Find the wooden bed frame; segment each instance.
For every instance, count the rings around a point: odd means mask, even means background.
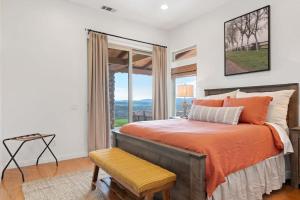
[[[205,171],[205,161],[206,155],[201,154],[163,144],[149,140],[120,133],[118,130],[113,130],[113,145],[122,149],[130,153],[149,161],[173,172],[177,175],[177,179],[176,184],[171,193],[171,200],[206,200]],[[290,128],[298,126],[299,100],[299,94],[298,83],[294,83],[290,84],[272,85],[233,88],[213,89],[205,89],[205,95],[214,95],[233,91],[239,89],[244,92],[269,92],[273,91],[294,89],[296,92],[292,95],[289,106],[287,119],[288,125]]]

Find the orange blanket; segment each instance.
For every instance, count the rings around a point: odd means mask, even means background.
[[[280,139],[279,135],[273,127],[265,125],[238,124],[237,126],[180,119],[174,120],[164,120],[132,123],[124,126],[119,130],[123,133],[152,140],[207,155],[206,164],[206,188],[208,196],[211,196],[213,192],[219,184],[225,182],[225,177],[229,174],[248,167],[275,155],[279,154],[283,148],[283,144]]]

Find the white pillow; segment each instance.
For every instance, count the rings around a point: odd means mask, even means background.
[[[271,92],[267,92],[247,93],[238,91],[237,94],[237,98],[251,97],[256,96],[268,96],[273,97],[273,99],[270,104],[268,110],[267,117],[266,121],[270,123],[274,123],[279,125],[286,130],[288,129],[286,118],[287,118],[288,107],[290,99],[290,98],[295,91],[296,90],[283,90],[279,91]]]
[[[220,123],[235,125],[237,125],[239,121],[240,116],[243,109],[243,107],[211,107],[203,106],[193,105],[190,111],[188,118],[189,120],[193,120],[209,122]]]
[[[228,97],[235,98],[236,98],[237,92],[240,90],[235,90],[237,91],[232,91],[232,92],[220,94],[215,95],[211,95],[204,97],[207,99],[224,99]]]

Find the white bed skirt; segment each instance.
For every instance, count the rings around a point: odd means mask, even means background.
[[[226,181],[217,187],[212,196],[207,198],[209,200],[263,200],[263,194],[270,194],[271,191],[280,189],[285,181],[285,161],[283,153],[278,155],[270,158],[259,163],[237,172],[233,173],[226,177]]]

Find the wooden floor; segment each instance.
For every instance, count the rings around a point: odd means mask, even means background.
[[[76,171],[83,170],[92,170],[93,166],[89,159],[85,158],[80,158],[78,159],[68,160],[60,162],[57,169],[54,163],[42,164],[37,167],[33,166],[23,168],[24,170],[26,181],[30,181],[43,178],[57,176]],[[15,169],[11,169],[6,172],[5,177],[3,181],[0,186],[0,200],[24,200],[21,188],[22,181],[19,172]],[[300,200],[300,190],[291,188],[290,186],[284,186],[284,188],[278,191],[273,192],[271,196],[267,195],[263,198],[266,200]],[[104,184],[100,184],[101,189],[109,200],[120,200],[120,198]]]

